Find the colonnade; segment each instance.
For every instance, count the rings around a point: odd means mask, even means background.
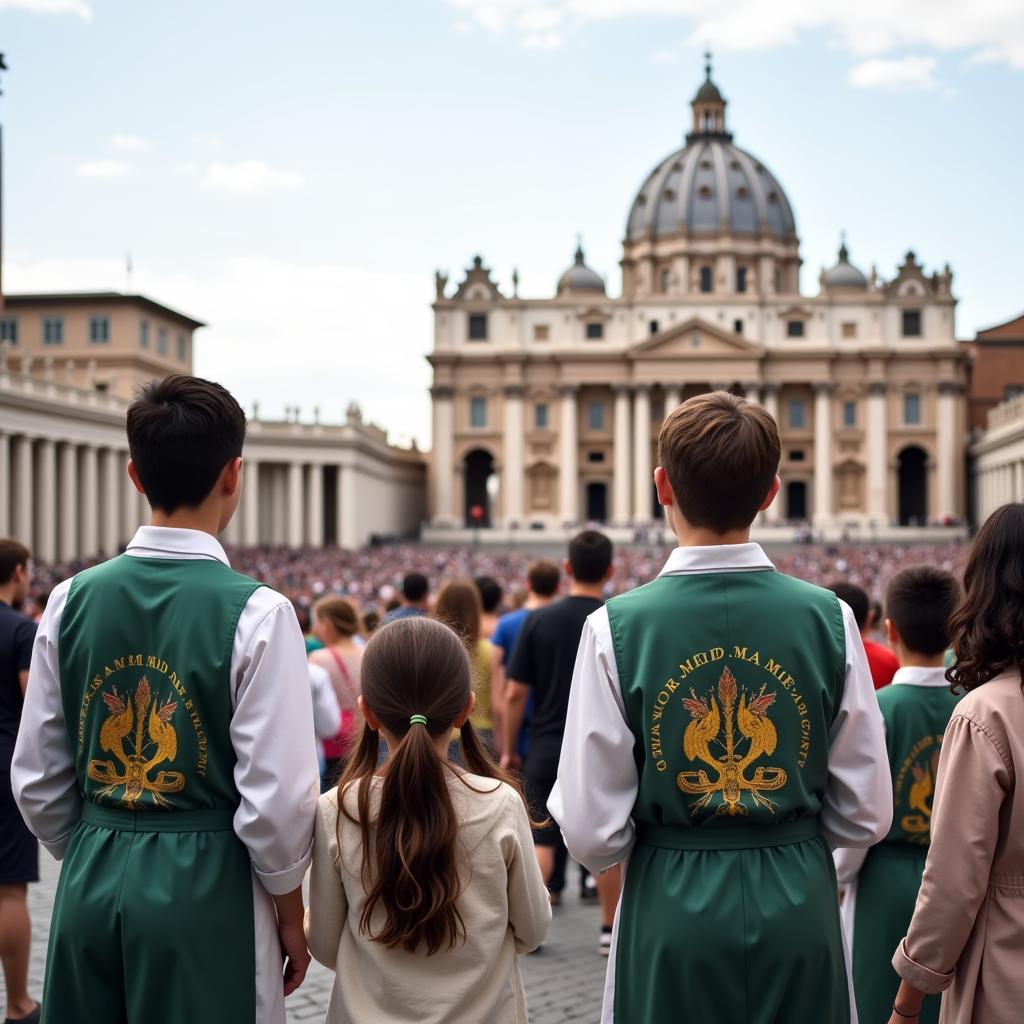
[[[1002,505],[1024,499],[1024,457],[1014,457],[994,465],[980,466],[975,476],[976,486],[977,522],[982,522],[996,509]]]

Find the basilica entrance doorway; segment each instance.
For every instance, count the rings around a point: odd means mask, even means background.
[[[807,485],[805,481],[789,481],[786,485],[786,517],[788,521],[793,522],[807,521],[808,517],[807,500]]]
[[[490,527],[492,523],[491,495],[493,488],[491,481],[494,476],[494,458],[490,453],[482,449],[474,449],[465,455],[464,464],[465,498],[464,515],[465,525],[473,527]]]
[[[586,485],[586,520],[593,522],[604,523],[607,519],[607,484],[603,482],[591,482]]]
[[[917,446],[910,446],[899,452],[898,461],[899,524],[904,526],[911,525],[925,525],[927,521],[927,455],[924,450]]]

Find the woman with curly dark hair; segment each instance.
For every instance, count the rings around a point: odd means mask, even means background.
[[[918,900],[908,934],[897,949],[892,962],[902,980],[889,1024],[915,1024],[925,994],[943,992],[941,1024],[1019,1024],[1024,1011],[1024,793],[1017,795],[1016,778],[1024,769],[1024,504],[1014,503],[996,510],[980,529],[965,571],[963,600],[950,619],[950,635],[956,661],[946,674],[955,692],[964,692],[945,733],[931,813],[931,843]]]

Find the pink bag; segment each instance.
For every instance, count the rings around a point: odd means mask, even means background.
[[[341,724],[339,731],[334,737],[324,741],[324,756],[329,760],[336,760],[344,758],[349,751],[354,740],[356,728],[356,716],[354,710],[346,708],[342,711]],[[357,695],[349,673],[342,658],[333,648],[326,648],[335,660],[345,685],[348,689],[354,706]]]

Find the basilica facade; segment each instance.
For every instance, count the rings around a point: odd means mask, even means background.
[[[858,269],[843,241],[835,265],[821,273],[817,295],[801,294],[799,241],[792,204],[766,164],[732,142],[724,99],[709,69],[691,105],[692,123],[684,144],[651,171],[630,204],[623,244],[621,296],[611,297],[604,280],[587,266],[582,247],[557,283],[555,296],[535,299],[503,294],[479,256],[453,291],[438,274],[433,351],[433,433],[429,501],[431,525],[441,527],[568,528],[587,521],[637,527],[660,517],[652,482],[660,424],[666,413],[691,395],[723,388],[762,404],[776,417],[782,437],[781,494],[763,524],[811,523],[818,527],[885,528],[957,521],[964,518],[967,351],[956,341],[951,269],[928,272],[911,251],[889,280]]]

